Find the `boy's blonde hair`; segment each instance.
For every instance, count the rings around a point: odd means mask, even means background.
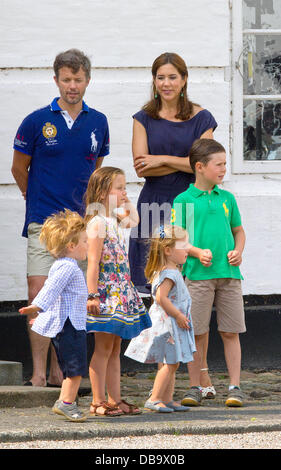
[[[167,261],[165,254],[165,248],[169,247],[174,248],[177,240],[181,240],[189,236],[186,230],[179,226],[173,225],[161,225],[152,236],[148,258],[145,270],[145,275],[148,281],[152,282],[153,278],[162,270],[165,265]]]
[[[126,176],[123,170],[119,168],[113,167],[107,166],[109,167],[101,167],[97,169],[92,173],[90,177],[85,195],[86,214],[85,217],[86,223],[94,216],[98,213],[98,209],[91,210],[91,205],[93,205],[93,208],[95,203],[102,203],[107,195],[110,191],[114,180],[116,176],[121,175]]]
[[[39,239],[46,247],[50,254],[56,258],[60,258],[66,255],[68,244],[72,242],[76,245],[78,244],[81,232],[86,231],[86,227],[87,225],[83,218],[76,212],[65,209],[64,211],[54,214],[46,219],[42,227]]]

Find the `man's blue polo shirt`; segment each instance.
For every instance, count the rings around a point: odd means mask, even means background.
[[[42,224],[47,217],[54,213],[67,208],[83,215],[84,209],[83,199],[91,173],[95,170],[97,158],[109,155],[109,132],[107,120],[105,115],[89,107],[83,102],[83,107],[70,130],[67,125],[57,101],[60,98],[55,98],[51,104],[30,114],[24,119],[17,132],[14,142],[14,149],[32,157],[29,171],[26,201],[26,216],[22,235],[27,237],[27,227],[32,221]]]

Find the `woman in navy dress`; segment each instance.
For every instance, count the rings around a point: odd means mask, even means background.
[[[194,141],[199,138],[213,138],[213,132],[218,125],[210,112],[189,100],[187,94],[187,87],[188,71],[184,60],[175,53],[163,53],[155,60],[152,66],[152,92],[150,101],[138,112],[134,116],[132,146],[135,170],[138,177],[145,177],[145,182],[138,199],[137,207],[140,219],[139,225],[131,231],[129,246],[129,260],[132,281],[140,293],[150,293],[150,287],[144,275],[144,269],[148,253],[148,239],[153,232],[154,228],[162,224],[170,222],[171,210],[174,198],[179,194],[187,189],[195,179],[189,164],[189,151]]]
[[[134,166],[138,177],[145,177],[145,182],[138,200],[138,210],[140,218],[140,224],[131,232],[129,248],[129,257],[132,280],[138,290],[143,293],[150,293],[150,288],[144,276],[144,268],[148,251],[147,240],[151,235],[155,226],[159,226],[159,217],[157,221],[157,204],[163,208],[160,214],[160,223],[170,223],[170,210],[175,196],[188,189],[189,184],[195,181],[189,162],[189,151],[194,141],[199,138],[213,138],[213,132],[218,125],[210,112],[191,102],[187,96],[187,84],[188,72],[184,60],[175,53],[164,53],[155,60],[152,67],[152,73],[153,79],[151,100],[138,112],[134,116],[132,146],[133,150]],[[154,206],[148,207],[155,202]]]

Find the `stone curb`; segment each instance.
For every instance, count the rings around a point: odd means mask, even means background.
[[[2,408],[29,408],[38,407],[43,404],[51,407],[58,398],[60,393],[60,388],[35,387],[17,386],[10,386],[0,386],[0,412]]]
[[[249,424],[241,425],[237,424],[229,425],[193,425],[179,422],[177,425],[172,426],[164,422],[161,426],[151,426],[151,423],[145,426],[128,426],[127,424],[121,427],[105,429],[69,430],[62,429],[56,430],[46,430],[38,431],[29,429],[21,431],[14,431],[0,432],[0,443],[11,442],[23,442],[39,440],[78,440],[100,438],[114,438],[130,436],[148,436],[157,434],[174,435],[178,435],[191,434],[195,435],[220,434],[241,434],[245,433],[281,431],[281,423],[255,424]]]

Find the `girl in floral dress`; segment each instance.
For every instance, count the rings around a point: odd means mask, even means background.
[[[135,226],[138,222],[138,213],[127,197],[125,175],[121,169],[112,167],[103,167],[94,171],[90,178],[86,194],[86,215],[89,250],[88,256],[87,282],[89,295],[87,306],[87,333],[95,333],[95,346],[94,353],[90,362],[89,373],[93,394],[93,401],[90,408],[90,414],[101,416],[118,416],[122,414],[137,414],[141,411],[135,406],[121,399],[120,384],[120,352],[122,339],[130,339],[140,334],[141,331],[151,326],[150,317],[131,280],[124,235],[122,229]],[[107,388],[108,400],[105,396],[105,388]]]
[[[132,339],[124,354],[130,358],[143,363],[165,363],[157,372],[151,396],[145,403],[145,408],[159,412],[186,411],[190,408],[181,405],[173,400],[176,371],[179,366],[179,362],[187,363],[193,361],[193,354],[196,350],[192,321],[190,313],[191,299],[179,268],[186,261],[190,247],[187,233],[183,228],[170,225],[160,226],[159,233],[155,234],[152,240],[148,260],[145,271],[146,278],[152,283],[152,293],[154,301],[149,311],[152,322],[152,327],[144,331],[137,337]]]

